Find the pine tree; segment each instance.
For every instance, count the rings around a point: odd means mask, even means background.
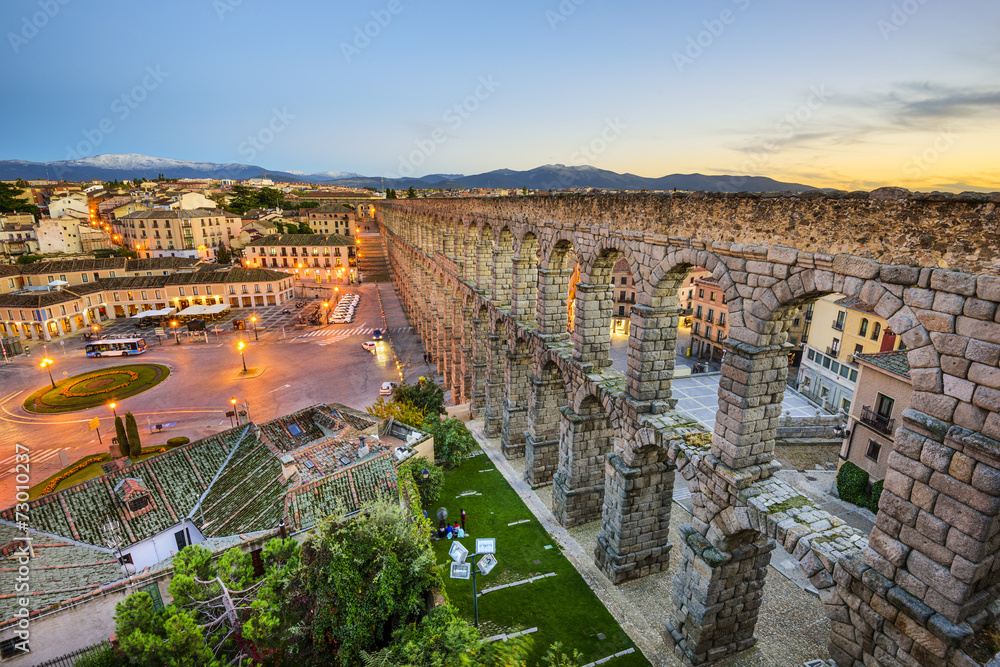
[[[127,434],[129,452],[132,459],[141,455],[141,445],[139,431],[135,417],[131,412],[127,412],[125,416],[125,427]]]
[[[115,418],[115,428],[119,449],[122,456],[127,457],[130,453],[128,440],[126,432],[126,429],[121,417],[117,416]]]

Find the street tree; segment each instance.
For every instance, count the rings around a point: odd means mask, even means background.
[[[120,416],[115,416],[115,429],[120,453],[124,457],[128,457],[130,452],[127,434],[124,422]]]
[[[141,456],[141,444],[139,430],[135,417],[131,412],[127,412],[125,416],[125,428],[127,436],[128,451],[131,458],[135,458]]]

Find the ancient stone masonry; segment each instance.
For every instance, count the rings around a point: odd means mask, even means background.
[[[663,637],[692,665],[719,660],[751,646],[771,549],[777,545],[794,555],[817,591],[831,623],[830,652],[840,666],[969,665],[962,648],[975,630],[996,618],[1000,538],[1000,246],[995,194],[924,195],[888,188],[868,193],[623,195],[383,202],[377,215],[404,306],[455,396],[484,413],[488,435],[501,438],[505,455],[526,457],[525,481],[535,486],[553,483],[553,512],[566,526],[601,520],[594,563],[616,584],[667,568],[671,496],[677,472],[691,491],[695,517],[681,531],[682,566],[674,574],[673,602],[663,617]],[[910,408],[898,422],[877,521],[869,539],[829,515],[775,476],[774,446],[787,374],[788,331],[795,308],[832,292],[869,303],[906,345],[914,390]],[[677,290],[693,267],[706,267],[724,291],[729,323],[713,434],[675,413],[671,389],[678,319]],[[613,370],[610,359],[611,267],[624,257],[636,282],[626,373]],[[567,256],[578,260],[579,281],[573,286]]]

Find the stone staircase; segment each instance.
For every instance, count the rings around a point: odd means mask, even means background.
[[[357,268],[364,282],[387,282],[391,280],[391,274],[388,262],[381,241],[381,237],[378,233],[358,234],[358,249],[360,256],[357,261]]]

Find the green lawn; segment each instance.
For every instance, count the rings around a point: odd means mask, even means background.
[[[102,459],[88,465],[67,478],[59,482],[53,492],[61,490],[103,474],[102,464],[106,463],[112,459],[109,453],[87,455],[73,462],[66,468],[57,472],[34,485],[28,490],[29,500],[33,500],[41,495],[42,490],[54,478],[62,474],[63,470],[68,470],[85,460],[97,457]],[[153,457],[159,453],[159,448],[165,445],[159,445],[143,449],[143,453],[138,458],[130,458],[130,462],[138,462]]]
[[[120,400],[147,390],[166,379],[170,372],[168,367],[157,364],[126,364],[93,370],[58,381],[55,389],[49,384],[25,398],[23,406],[26,411],[46,414],[72,412],[103,405],[113,400]],[[75,394],[91,394],[84,396],[67,396],[62,393],[67,388]],[[130,373],[134,373],[137,377],[133,379]]]
[[[475,538],[495,537],[498,564],[489,575],[476,576],[478,590],[554,572],[556,576],[486,594],[478,598],[480,629],[485,636],[537,627],[539,632],[531,634],[533,645],[527,664],[536,665],[551,644],[561,640],[565,651],[575,649],[583,653],[585,664],[635,646],[527,507],[485,454],[467,460],[456,469],[447,471],[438,503],[424,507],[433,521],[438,507],[447,508],[449,524],[460,520],[460,510],[466,509],[469,536],[459,541],[471,552],[475,547]],[[432,542],[450,600],[469,621],[473,620],[472,581],[449,578],[449,540]],[[607,667],[646,666],[650,664],[637,649],[634,653],[608,661]],[[483,495],[455,497],[469,491],[475,491]],[[513,526],[507,524],[524,519],[531,521]]]

